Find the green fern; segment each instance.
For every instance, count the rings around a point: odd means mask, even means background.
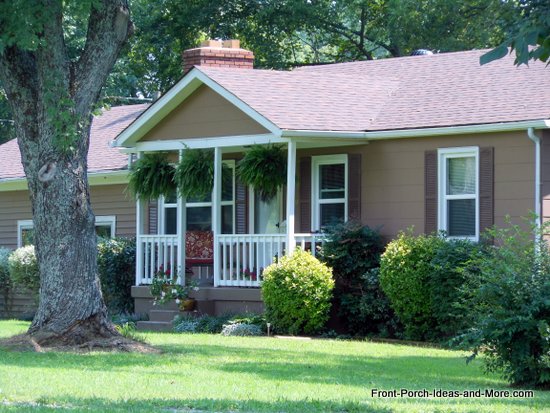
[[[287,164],[286,155],[281,146],[269,144],[270,145],[254,145],[248,150],[243,158],[238,164],[237,171],[240,181],[246,185],[251,185],[262,200],[267,202],[276,196],[278,191],[286,182]]]
[[[214,154],[213,150],[201,149],[195,149],[191,150],[185,150],[181,159],[176,169],[175,176],[175,180],[180,194],[185,197],[190,198],[201,198],[211,193],[213,187],[214,177]]]
[[[168,196],[175,190],[174,173],[174,168],[170,164],[167,158],[167,154],[163,152],[147,153],[133,164],[130,169],[130,175],[128,189],[135,199],[150,200],[157,199],[161,196]]]

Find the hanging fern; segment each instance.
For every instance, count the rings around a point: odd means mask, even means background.
[[[237,171],[239,178],[243,184],[252,186],[263,201],[268,201],[274,198],[281,187],[286,183],[287,165],[286,155],[281,146],[269,144],[270,145],[254,145],[246,152],[244,157],[238,164]]]
[[[148,200],[158,199],[161,195],[168,196],[175,190],[174,173],[174,168],[170,165],[165,152],[156,152],[146,154],[131,165],[128,189],[135,199]]]
[[[180,194],[185,197],[190,198],[202,198],[212,192],[214,177],[214,154],[213,150],[201,149],[194,149],[192,150],[185,150],[181,159],[176,169],[175,176],[175,180]]]

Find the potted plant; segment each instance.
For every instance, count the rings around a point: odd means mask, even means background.
[[[213,150],[205,149],[195,149],[191,150],[185,150],[179,163],[176,168],[175,175],[175,180],[180,194],[188,198],[202,198],[212,192],[214,177],[214,154]]]
[[[274,198],[281,187],[286,183],[287,165],[286,155],[280,145],[267,144],[269,145],[253,145],[245,154],[243,158],[237,165],[237,173],[240,180],[243,184],[252,186],[259,195],[262,200],[266,202]]]
[[[193,280],[188,281],[185,285],[177,284],[177,274],[172,277],[166,272],[161,267],[152,280],[151,289],[151,293],[154,299],[154,305],[167,303],[173,300],[182,311],[194,311],[197,301],[189,297],[190,292],[199,290],[197,283]]]
[[[166,152],[155,152],[146,154],[134,162],[130,168],[128,189],[135,199],[148,200],[158,199],[161,196],[168,196],[175,190],[174,171],[174,167],[169,163]]]

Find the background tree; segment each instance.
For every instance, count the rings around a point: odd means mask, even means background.
[[[13,117],[23,164],[28,183],[35,228],[35,241],[41,279],[39,308],[29,331],[42,344],[64,343],[77,344],[103,337],[108,338],[117,335],[107,316],[98,281],[96,238],[94,224],[95,218],[90,205],[87,166],[91,115],[106,79],[131,30],[127,0],[96,0],[72,2],[59,0],[9,0],[0,2],[0,80],[5,89]],[[86,36],[74,35],[81,30],[86,30]]]

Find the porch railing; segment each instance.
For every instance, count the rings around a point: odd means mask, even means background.
[[[259,286],[262,279],[264,269],[280,257],[284,255],[286,247],[286,234],[247,234],[237,235],[233,234],[227,235],[215,235],[215,248],[219,248],[219,262],[215,263],[214,278],[214,286],[234,286],[255,287]]]
[[[296,233],[295,235],[296,245],[305,251],[310,251],[313,256],[317,255],[319,249],[325,241],[327,237],[325,234],[319,233],[312,234],[308,233]]]
[[[137,249],[136,254],[137,258],[136,273],[136,277],[137,285],[146,284],[151,284],[153,278],[161,269],[167,274],[173,275],[178,273],[178,237],[175,235],[140,235],[137,240]]]

